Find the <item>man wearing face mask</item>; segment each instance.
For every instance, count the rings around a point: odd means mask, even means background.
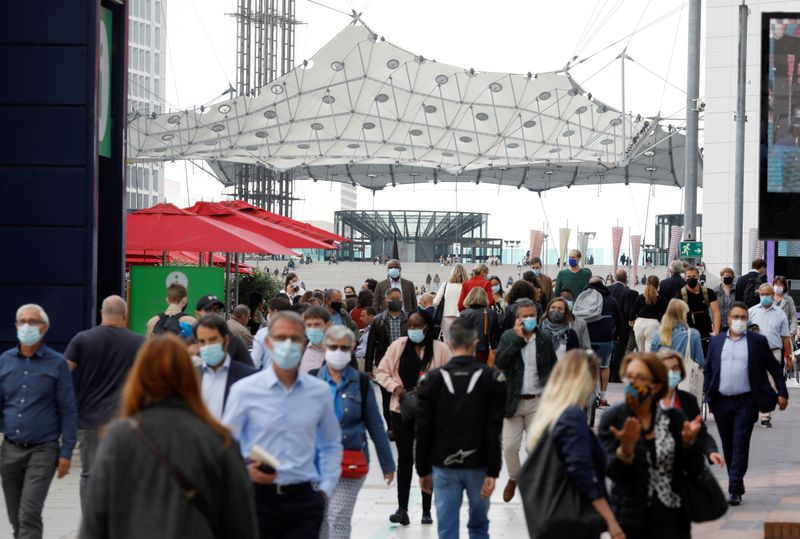
[[[41,513],[54,473],[61,479],[69,472],[72,453],[76,443],[77,408],[68,366],[64,356],[43,343],[43,338],[49,328],[49,318],[41,306],[34,304],[20,306],[16,314],[16,329],[19,346],[5,351],[0,357],[0,399],[5,437],[2,444],[2,463],[0,473],[7,510],[15,537],[41,538],[43,533]]]
[[[748,309],[745,303],[736,301],[730,309],[728,323],[730,330],[711,339],[704,372],[704,394],[717,425],[725,459],[728,464],[729,489],[729,504],[738,506],[745,491],[743,479],[748,467],[749,449],[751,434],[759,413],[771,412],[777,405],[782,411],[788,406],[788,395],[780,364],[772,352],[767,337],[747,330],[748,322]],[[777,394],[770,384],[768,373],[777,389]]]
[[[541,271],[543,267],[541,258],[537,257],[532,257],[530,265],[531,269],[544,294],[543,303],[545,305],[549,303],[553,296],[553,280]]]
[[[412,312],[416,310],[418,305],[414,282],[401,278],[401,264],[397,259],[388,260],[387,267],[387,274],[388,278],[378,283],[375,288],[373,300],[373,306],[378,312],[382,311],[385,307],[383,299],[386,295],[387,291],[394,288],[400,290],[402,295],[401,300],[403,310],[407,312]]]
[[[315,306],[307,309],[303,314],[303,319],[305,326],[305,333],[309,344],[306,348],[300,364],[300,372],[306,373],[312,370],[320,368],[324,362],[325,353],[325,349],[322,345],[325,332],[332,324],[329,312],[325,307]]]
[[[749,321],[759,326],[759,333],[767,338],[768,343],[773,355],[777,361],[783,365],[784,358],[787,371],[792,369],[793,361],[793,349],[791,343],[788,320],[783,310],[775,305],[773,297],[774,291],[772,285],[765,283],[758,288],[760,304],[749,308]],[[761,415],[761,426],[767,428],[772,427],[771,414],[768,412]]]
[[[358,335],[358,328],[344,307],[341,291],[331,288],[325,290],[324,295],[324,303],[330,315],[331,325],[341,325],[346,327],[352,331],[355,337]]]
[[[515,326],[502,334],[496,353],[496,367],[504,372],[507,382],[505,410],[502,434],[502,444],[509,476],[509,480],[503,491],[503,500],[509,502],[515,494],[517,475],[521,466],[519,452],[523,434],[529,434],[542,392],[552,369],[557,361],[552,337],[537,327],[537,310],[533,301],[525,298],[516,301],[517,311]]]
[[[319,537],[327,500],[332,494],[341,474],[342,448],[341,430],[335,413],[330,391],[326,383],[297,369],[307,343],[305,325],[298,314],[290,312],[277,312],[270,320],[269,336],[266,340],[272,360],[267,368],[234,384],[231,390],[222,420],[240,444],[242,454],[246,459],[255,443],[276,457],[279,464],[276,473],[265,473],[259,469],[260,462],[249,462],[247,466],[254,488],[257,514],[261,537]]]
[[[696,329],[701,335],[704,355],[708,349],[708,340],[711,335],[717,335],[720,330],[721,321],[719,309],[715,292],[700,284],[698,268],[692,266],[686,269],[686,285],[674,297],[683,301],[690,307],[687,319],[689,327]]]
[[[559,295],[562,288],[569,288],[577,298],[587,286],[592,274],[589,269],[580,267],[580,263],[582,256],[581,252],[577,250],[573,250],[569,252],[568,267],[559,271],[556,278],[555,291],[555,295]]]
[[[230,340],[230,329],[223,318],[214,314],[210,314],[201,318],[192,330],[199,349],[199,353],[202,363],[200,367],[201,381],[201,394],[206,405],[213,416],[217,419],[221,419],[230,391],[231,386],[238,381],[257,372],[254,368],[239,362],[232,362],[231,358],[227,351]]]

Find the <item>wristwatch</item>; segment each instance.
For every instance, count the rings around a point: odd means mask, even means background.
[[[617,459],[626,464],[630,464],[633,462],[634,456],[633,454],[627,455],[622,451],[622,447],[618,446],[615,453]]]

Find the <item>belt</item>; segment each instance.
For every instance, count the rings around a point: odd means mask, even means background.
[[[267,493],[281,496],[288,495],[293,495],[314,492],[315,490],[311,482],[304,483],[300,483],[285,485],[271,484],[261,485],[257,485],[257,488]]]
[[[523,394],[524,395],[520,395],[520,399],[525,400],[530,400],[540,398],[541,395]]]
[[[32,443],[24,442],[17,442],[6,438],[3,440],[13,446],[24,449],[29,449],[44,445],[49,442]]]

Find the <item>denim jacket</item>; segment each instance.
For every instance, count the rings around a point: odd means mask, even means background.
[[[363,450],[369,463],[369,453],[366,435],[367,430],[375,445],[380,465],[383,473],[395,472],[395,466],[388,437],[383,425],[383,420],[371,384],[366,395],[367,399],[365,413],[362,414],[362,397],[360,389],[360,372],[349,366],[342,371],[342,381],[337,388],[335,408],[341,407],[342,415],[340,421],[343,449],[348,450]],[[317,377],[329,384],[330,379],[328,367],[324,365],[317,373]]]

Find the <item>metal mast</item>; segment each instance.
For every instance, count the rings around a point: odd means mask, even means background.
[[[736,130],[735,178],[734,193],[734,214],[733,235],[734,239],[733,266],[736,275],[740,275],[744,272],[742,256],[743,246],[743,202],[744,180],[744,154],[746,115],[745,101],[746,93],[747,28],[748,7],[743,0],[739,8],[739,33],[738,56],[737,91]]]
[[[295,0],[237,0],[237,10],[234,15],[237,25],[236,89],[239,96],[256,96],[274,79],[290,71],[294,68],[295,32],[298,21],[295,17]],[[236,198],[243,200],[272,212],[291,217],[293,196],[293,177],[291,172],[277,172],[261,165],[235,164],[234,191]]]
[[[688,14],[688,47],[686,120],[684,194],[684,239],[688,241],[696,240],[697,190],[698,158],[699,91],[700,48],[701,28],[701,0],[690,0]]]

